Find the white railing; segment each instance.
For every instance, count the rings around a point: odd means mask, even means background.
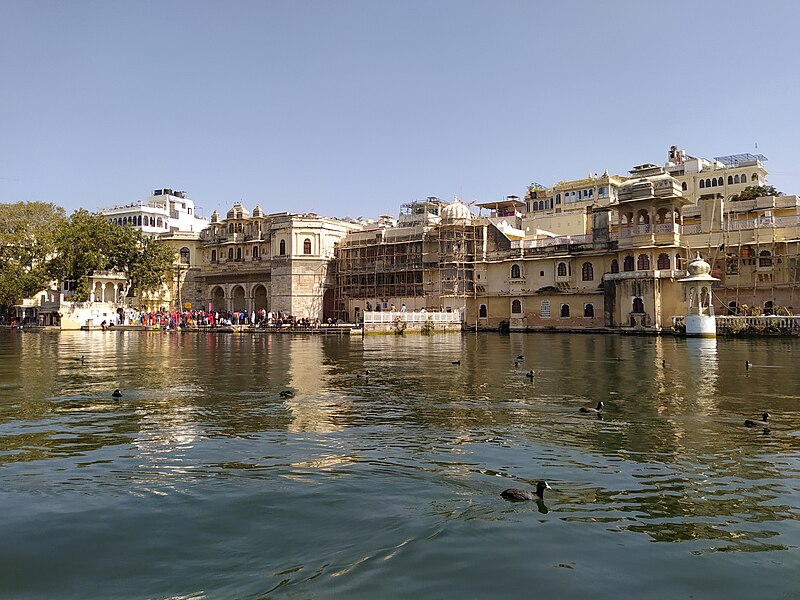
[[[800,336],[800,316],[785,316],[771,315],[769,316],[716,316],[716,332],[721,334],[751,333],[755,334],[768,333],[786,333]],[[673,326],[685,326],[685,316],[672,316]]]
[[[393,324],[398,317],[402,322],[413,323],[423,323],[429,321],[436,323],[462,323],[462,316],[460,311],[446,312],[431,312],[415,311],[411,312],[389,311],[365,311],[363,314],[365,324]]]
[[[561,245],[578,244],[591,243],[592,239],[592,234],[581,234],[583,235],[564,236],[560,236],[548,238],[542,238],[530,240],[511,240],[511,249],[526,249],[543,248]]]

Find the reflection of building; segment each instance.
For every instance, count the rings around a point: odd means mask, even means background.
[[[208,228],[201,234],[201,275],[199,281],[203,293],[204,307],[219,311],[243,311],[247,313],[260,310],[285,312],[300,318],[304,317],[326,319],[333,316],[333,275],[329,268],[334,255],[334,248],[348,232],[360,229],[360,224],[309,214],[282,213],[266,215],[258,205],[251,214],[241,203],[235,203],[223,221],[215,211]]]

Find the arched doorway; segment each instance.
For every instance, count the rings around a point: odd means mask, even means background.
[[[264,285],[259,284],[254,288],[253,293],[254,310],[257,312],[263,310],[268,310],[267,299],[267,291]]]
[[[335,304],[334,289],[327,289],[323,295],[323,321],[327,321],[328,318],[336,319],[335,308]]]
[[[214,289],[212,293],[212,297],[211,310],[218,311],[225,311],[225,294],[223,288],[218,286]]]
[[[246,310],[245,298],[245,294],[244,290],[242,286],[237,285],[233,289],[231,294],[232,302],[232,310],[237,312]]]

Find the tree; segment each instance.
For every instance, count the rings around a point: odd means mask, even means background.
[[[63,209],[53,204],[41,202],[18,202],[10,204],[0,204],[0,309],[5,309],[34,294],[45,287],[49,280],[48,263],[55,251],[57,235],[64,222],[65,214]]]
[[[740,193],[731,197],[731,201],[739,201],[750,200],[761,197],[772,196],[779,196],[784,195],[773,186],[748,186]]]
[[[88,276],[95,271],[118,270],[128,275],[129,288],[137,288],[141,291],[155,290],[163,285],[175,260],[175,253],[161,241],[147,237],[140,230],[114,224],[102,216],[80,209],[71,215],[61,228],[56,246],[56,255],[50,265],[50,273],[55,278],[73,278],[77,280],[75,299],[82,302],[88,299]]]

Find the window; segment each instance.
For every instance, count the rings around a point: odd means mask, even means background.
[[[259,247],[257,246],[253,246],[252,252],[252,256],[255,260],[256,259],[259,257]]]
[[[549,300],[542,300],[540,304],[540,315],[542,319],[549,319],[551,316],[551,306]]]
[[[242,250],[241,248],[237,248],[236,251],[236,259],[237,261],[241,261],[242,259]]]
[[[766,250],[762,250],[759,255],[759,267],[772,267],[772,260],[770,251]]]
[[[582,267],[582,281],[591,281],[594,279],[593,272],[593,266],[591,262],[585,262]]]
[[[180,262],[183,264],[187,264],[187,266],[190,262],[190,251],[188,247],[183,247],[180,251]]]
[[[311,240],[307,237],[304,241],[303,248],[303,254],[308,255],[312,254],[312,247]]]
[[[545,273],[544,271],[540,271],[540,277],[544,277]]]
[[[613,259],[611,263],[611,273],[619,273],[619,265],[618,260],[614,259]]]
[[[633,299],[632,308],[632,312],[637,313],[644,313],[644,305],[642,297],[637,297]]]
[[[560,316],[563,318],[568,318],[570,315],[570,308],[568,304],[562,304],[561,307],[560,312]]]
[[[734,176],[733,181],[734,184],[739,184],[740,182],[740,175],[738,174]]]
[[[686,182],[682,182],[682,191],[687,191],[688,187]]]
[[[634,259],[632,255],[628,255],[624,257],[623,269],[625,272],[629,272],[634,271]]]
[[[727,179],[727,181],[728,185],[732,185],[734,182],[733,176],[729,175]]]
[[[644,254],[640,254],[637,261],[637,270],[641,271],[645,271],[650,269],[650,259],[648,255]]]
[[[587,318],[593,318],[594,316],[594,309],[593,304],[589,303],[587,303],[584,307],[584,317]]]
[[[567,264],[563,262],[559,262],[557,266],[557,276],[562,277],[566,277],[567,275]]]
[[[487,318],[487,308],[485,304],[481,304],[479,308],[479,317],[482,318]]]
[[[705,182],[705,187],[707,188],[711,187],[711,181],[710,179],[706,179]]]
[[[598,187],[598,198],[607,198],[609,194],[608,193],[608,187],[606,186],[600,186],[602,187]]]
[[[753,182],[757,182],[758,181],[758,177],[756,173],[753,173],[751,177],[751,181]],[[743,176],[743,178],[745,177],[747,176]]]
[[[232,223],[231,222],[228,226],[228,232],[229,234],[233,234],[234,232],[234,224]]]
[[[670,258],[669,254],[665,253],[659,253],[657,261],[657,268],[660,270],[666,270],[670,269]]]
[[[211,253],[211,260],[212,262],[216,262],[217,260],[217,254],[216,250],[212,250]]]
[[[734,316],[738,315],[739,310],[736,301],[731,301],[728,303],[727,310],[727,314],[730,316]]]
[[[522,313],[521,304],[520,300],[516,299],[512,301],[512,314],[520,314]]]
[[[285,255],[286,253],[286,244],[285,240],[281,240],[279,246],[279,254],[281,255]]]
[[[705,187],[705,183],[704,180],[700,180],[699,186],[701,189]]]
[[[228,253],[228,260],[233,260],[233,249],[231,248],[229,248]]]
[[[521,272],[520,268],[518,264],[514,264],[511,268],[511,279],[520,279],[521,277]]]
[[[769,300],[771,301],[766,301],[764,304],[764,315],[773,315],[774,313],[774,306],[773,301]]]

